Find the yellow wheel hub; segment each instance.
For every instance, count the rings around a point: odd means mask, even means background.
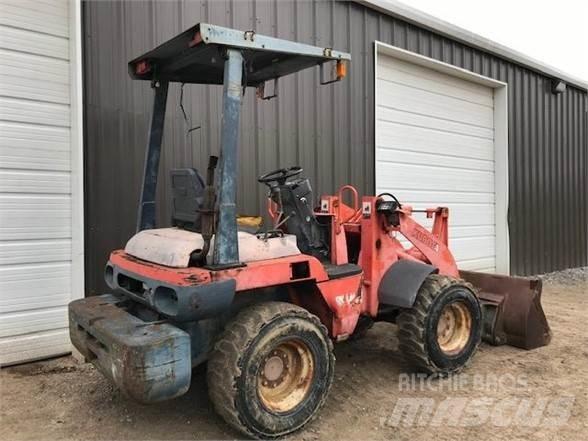
[[[289,340],[276,346],[263,361],[258,372],[258,394],[263,404],[269,409],[276,412],[287,412],[293,409],[305,399],[311,387],[314,368],[314,362],[311,351],[301,340]]]
[[[444,353],[448,355],[455,355],[462,351],[468,343],[470,337],[472,325],[472,320],[470,311],[463,302],[458,301],[447,305],[443,309],[437,325],[437,339],[439,346]]]

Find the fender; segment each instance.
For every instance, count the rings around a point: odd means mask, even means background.
[[[381,304],[406,308],[412,307],[414,303],[419,289],[423,282],[430,274],[437,273],[438,269],[431,265],[409,260],[399,260],[388,268],[384,274],[378,287],[378,297]]]

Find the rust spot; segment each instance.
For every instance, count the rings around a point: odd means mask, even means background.
[[[184,280],[194,285],[203,284],[201,283],[206,283],[207,281],[206,277],[204,277],[198,274],[194,274],[192,273],[187,276]]]
[[[114,252],[118,255],[125,260],[126,260],[130,262],[143,265],[149,267],[154,268],[158,268],[159,266],[150,262],[142,260],[130,255],[123,252],[119,253],[120,252]]]
[[[248,267],[239,267],[237,268],[233,268],[225,270],[215,271],[211,271],[210,274],[211,281],[225,280],[228,278],[236,278],[243,270]]]

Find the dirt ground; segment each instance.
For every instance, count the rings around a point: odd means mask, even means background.
[[[404,373],[408,371],[398,352],[394,325],[377,324],[364,339],[340,344],[336,349],[337,364],[334,386],[320,416],[289,439],[318,440],[447,440],[464,439],[487,440],[585,440],[588,422],[588,279],[584,273],[570,278],[560,276],[547,278],[543,298],[543,304],[554,335],[550,346],[528,352],[509,347],[482,346],[470,366],[461,374],[454,378],[410,386]],[[139,405],[124,398],[90,364],[78,365],[70,356],[52,360],[3,369],[0,373],[0,440],[170,440],[235,439],[241,436],[227,427],[213,411],[208,401],[204,375],[201,369],[196,371],[190,391],[179,399],[151,406]],[[398,412],[399,404],[411,399],[422,400],[433,404],[433,418],[410,419],[407,413]],[[455,406],[446,414],[447,402]],[[478,409],[477,414],[472,416],[471,409]]]

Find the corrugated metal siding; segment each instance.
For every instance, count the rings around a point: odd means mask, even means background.
[[[67,303],[71,300],[72,230],[70,101],[69,2],[65,0],[38,2],[31,0],[3,0],[0,4],[0,127],[0,365],[63,354],[71,350],[67,318]]]
[[[571,86],[561,95],[550,94],[550,79],[509,62],[351,2],[309,1],[177,1],[161,2],[85,2],[87,205],[87,286],[90,292],[103,289],[101,269],[111,249],[122,246],[133,232],[152,94],[146,83],[130,81],[126,69],[127,61],[200,21],[209,22],[351,52],[353,60],[346,80],[333,86],[318,86],[318,70],[306,71],[280,81],[278,100],[258,103],[250,90],[245,97],[241,127],[241,170],[238,202],[241,212],[255,213],[264,209],[264,190],[254,179],[262,172],[282,165],[301,164],[319,192],[331,192],[343,183],[354,183],[363,193],[374,191],[374,77],[373,41],[378,40],[509,83],[510,205],[511,265],[513,274],[528,274],[587,264],[587,198],[586,93]],[[159,199],[159,220],[164,224],[169,218],[170,191],[166,171],[173,167],[195,166],[204,169],[208,155],[219,148],[220,87],[186,86],[185,103],[193,124],[202,126],[189,139],[178,107],[180,88],[176,85],[170,88]]]

